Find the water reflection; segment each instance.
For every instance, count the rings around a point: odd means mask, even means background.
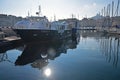
[[[80,33],[74,34],[70,34],[70,36],[65,37],[61,37],[56,40],[46,40],[32,43],[24,44],[24,46],[20,45],[21,47],[14,49],[11,45],[10,47],[12,48],[5,47],[0,49],[0,69],[1,69],[0,74],[1,75],[0,80],[6,80],[10,79],[15,80],[17,79],[22,80],[23,78],[27,80],[42,80],[46,79],[51,80],[66,80],[64,79],[73,80],[80,80],[80,79],[84,80],[91,79],[89,80],[94,80],[98,79],[99,80],[103,79],[108,80],[119,80],[120,78],[119,76],[120,72],[119,73],[120,68],[119,59],[120,50],[120,45],[119,40],[120,42],[120,37],[119,35],[117,36],[98,32],[90,30],[92,31],[77,31]],[[8,63],[8,62],[12,62],[12,65]],[[1,50],[1,49],[3,49],[5,50]]]
[[[12,63],[13,63],[13,62],[9,60],[9,57],[7,51],[11,50],[18,47],[23,45],[23,43],[17,44],[19,43],[15,44],[12,44],[15,42],[11,43],[3,43],[3,45],[0,45],[0,62],[6,61]],[[23,42],[21,40],[18,42]],[[7,44],[9,45],[6,45]]]
[[[59,57],[62,53],[66,54],[68,49],[75,49],[80,40],[78,39],[83,39],[84,41],[88,38],[94,38],[98,44],[100,52],[101,53],[102,53],[105,58],[107,62],[113,64],[114,67],[117,67],[118,63],[118,61],[120,50],[120,36],[118,35],[113,35],[102,33],[96,32],[95,30],[91,30],[87,31],[85,30],[81,30],[83,31],[79,31],[75,34],[65,35],[61,35],[65,37],[60,37],[57,41],[55,40],[51,40],[41,41],[38,43],[30,43],[21,47],[17,48],[17,49],[22,51],[22,53],[18,58],[15,63],[15,65],[25,65],[31,63],[31,66],[34,68],[39,68],[39,69],[43,68],[43,67],[48,65],[49,62],[48,59],[53,60],[57,57]],[[7,53],[6,53],[7,51],[15,48],[21,45],[21,43],[16,45],[11,44],[3,47],[0,47],[0,62],[6,61],[11,62],[8,57],[9,57]]]
[[[6,61],[11,63],[13,62],[9,60],[8,57],[7,53],[3,53],[1,54],[0,55],[0,62]]]
[[[81,37],[83,37],[85,41],[85,38],[92,38],[93,37],[97,42],[100,49],[100,53],[104,54],[102,55],[105,56],[106,60],[108,63],[112,63],[114,67],[117,67],[118,63],[118,61],[120,50],[120,36],[115,34],[112,34],[100,33],[93,30],[94,31],[90,30],[92,31],[80,31]]]
[[[97,32],[94,30],[87,31],[85,30],[81,30],[83,31],[79,31],[75,34],[65,35],[61,35],[65,37],[60,37],[57,41],[55,40],[51,40],[41,41],[38,43],[30,43],[26,45],[22,46],[24,47],[16,48],[22,51],[22,53],[18,58],[15,63],[15,65],[25,65],[31,63],[31,65],[33,68],[37,68],[39,69],[43,68],[43,67],[48,65],[49,61],[50,60],[48,59],[53,60],[58,57],[63,53],[66,54],[68,49],[75,49],[80,40],[78,39],[83,39],[84,41],[88,38],[94,38],[94,39],[98,44],[100,52],[105,58],[107,62],[113,64],[114,67],[117,67],[118,63],[118,61],[120,50],[120,36],[118,35],[113,35],[102,33]],[[6,61],[11,62],[8,57],[9,57],[7,53],[6,53],[7,51],[15,48],[19,46],[20,46],[21,42],[19,45],[13,45],[11,44],[7,46],[1,47],[0,48],[0,62]]]
[[[71,34],[70,36],[66,35],[62,35],[65,36],[56,40],[58,41],[55,40],[51,41],[53,40],[39,41],[39,43],[30,43],[25,45],[24,47],[25,47],[22,53],[17,59],[15,63],[15,65],[25,65],[31,63],[31,66],[34,68],[42,69],[44,67],[48,65],[49,61],[50,60],[48,59],[53,60],[57,57],[59,57],[62,53],[66,54],[68,49],[74,49],[76,48],[78,43],[79,43],[79,37],[80,37],[79,33],[75,33],[77,34]],[[51,72],[50,73],[50,69],[46,69],[45,72],[46,75],[49,76]]]
[[[50,68],[46,68],[44,71],[44,75],[48,77],[50,76],[52,71],[51,70]]]
[[[106,37],[101,38],[103,39],[99,39],[99,43],[102,54],[106,57],[107,62],[110,62],[108,63],[112,62],[113,66],[116,67],[117,67],[118,61],[118,57],[120,45],[119,41],[120,41],[119,37],[118,36],[114,37],[112,36],[108,36]]]

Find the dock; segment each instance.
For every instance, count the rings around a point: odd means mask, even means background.
[[[23,45],[23,42],[21,38],[19,37],[13,36],[9,36],[11,37],[6,37],[0,41],[0,53],[7,52],[5,51],[10,50],[20,46]]]
[[[21,40],[20,39],[22,38],[15,36],[11,36],[9,37],[5,37],[4,40],[9,41]]]

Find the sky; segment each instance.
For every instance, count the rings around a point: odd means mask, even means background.
[[[50,19],[52,20],[56,15],[56,19],[72,18],[71,17],[73,13],[74,17],[81,19],[85,17],[90,17],[95,16],[100,10],[101,12],[101,8],[102,10],[104,6],[108,6],[107,5],[112,3],[112,0],[4,0],[0,0],[0,14],[5,14],[19,16],[26,17],[28,14],[28,10],[30,14],[30,15],[35,16],[36,16],[36,12],[38,11],[38,6],[41,5],[41,7],[42,15],[43,15],[47,16],[50,21]],[[117,2],[117,0],[113,0],[113,1]]]

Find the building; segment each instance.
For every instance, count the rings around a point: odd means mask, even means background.
[[[96,20],[89,18],[83,18],[80,22],[80,29],[94,29],[96,25]]]
[[[58,21],[62,22],[61,21],[63,22],[64,21],[68,23],[70,28],[79,28],[80,26],[80,21],[78,19],[74,18],[70,18],[66,19],[62,19]]]
[[[0,14],[0,27],[10,27],[14,26],[15,23],[23,19],[22,17],[18,17],[10,15],[2,14]]]
[[[120,16],[116,16],[118,17],[113,17],[112,20],[112,26],[116,26],[116,25],[120,26]]]

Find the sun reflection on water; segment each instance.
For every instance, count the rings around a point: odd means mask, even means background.
[[[51,69],[50,68],[46,68],[44,71],[45,76],[49,77],[51,74]]]

